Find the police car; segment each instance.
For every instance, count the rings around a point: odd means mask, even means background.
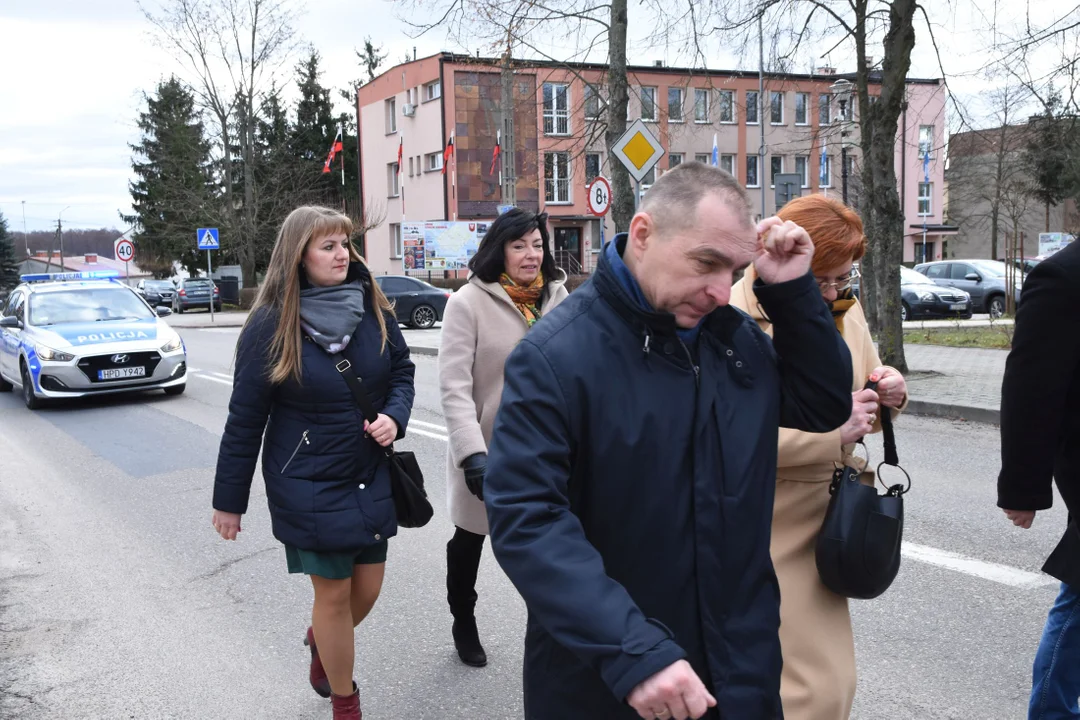
[[[107,270],[90,272],[23,275],[20,284],[10,294],[0,313],[0,391],[19,387],[27,408],[38,409],[51,398],[68,398],[162,388],[167,395],[180,395],[186,387],[186,350],[181,337],[161,318],[172,313],[168,308],[153,309],[135,291],[115,279],[118,274]]]

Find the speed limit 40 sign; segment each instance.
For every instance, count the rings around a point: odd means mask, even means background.
[[[134,252],[134,247],[132,242],[125,238],[119,238],[115,243],[114,250],[116,259],[126,263],[130,262],[133,258]]]
[[[608,211],[610,207],[612,194],[610,182],[605,177],[596,177],[588,187],[587,198],[588,207],[591,213],[597,216],[604,216]]]

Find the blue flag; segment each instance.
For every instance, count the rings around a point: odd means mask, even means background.
[[[826,144],[822,144],[820,159],[819,180],[820,186],[826,187],[830,186],[829,177],[828,159],[826,151]]]

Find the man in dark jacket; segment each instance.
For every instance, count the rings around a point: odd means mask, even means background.
[[[803,229],[773,217],[754,228],[747,194],[727,172],[691,162],[663,175],[650,190],[629,229],[606,247],[594,277],[534,327],[507,360],[505,388],[489,454],[484,491],[495,555],[528,604],[524,674],[525,716],[531,720],[717,717],[762,720],[781,717],[778,588],[769,553],[779,425],[822,433],[840,427],[851,414],[851,359],[809,270],[813,245]],[[753,261],[764,283],[755,289],[776,330],[773,342],[742,312],[727,306],[734,273]]]
[[[1062,582],[1060,593],[1048,617],[1034,663],[1029,715],[1033,718],[1080,718],[1080,523],[1080,344],[1080,243],[1075,242],[1038,264],[1025,281],[1003,382],[1001,411],[1002,467],[998,481],[998,505],[1017,526],[1030,529],[1037,511],[1052,507],[1054,479],[1070,514],[1065,534],[1042,569]]]

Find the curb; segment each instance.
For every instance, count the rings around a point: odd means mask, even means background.
[[[412,354],[433,357],[437,357],[439,354],[439,348],[435,347],[427,347],[423,346],[409,345],[409,349]]]
[[[173,329],[182,330],[191,329],[196,330],[220,328],[236,328],[243,327],[244,321],[225,321],[202,324],[169,324]]]
[[[974,422],[996,425],[1000,425],[1000,410],[998,409],[963,406],[936,402],[910,399],[905,414],[911,414],[954,419],[959,419]]]

